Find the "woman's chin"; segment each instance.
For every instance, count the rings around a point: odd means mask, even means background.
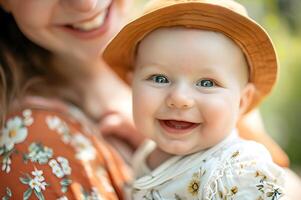
[[[92,65],[97,64],[100,60],[101,62],[101,53],[102,49],[90,49],[86,48],[88,49],[79,49],[81,50],[76,49],[73,51],[67,51],[65,54],[64,58],[66,59],[66,57],[69,58],[72,63],[77,64],[85,65],[85,67],[89,68],[88,64],[89,65]]]

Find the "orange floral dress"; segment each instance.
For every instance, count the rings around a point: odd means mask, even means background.
[[[125,183],[129,179],[128,168],[114,150],[102,139],[98,137],[94,133],[96,129],[80,111],[75,107],[64,104],[61,102],[37,98],[32,103],[28,103],[19,111],[9,115],[0,136],[0,198],[3,200],[37,199],[41,200],[45,199],[56,200],[100,200],[107,199],[112,200],[123,199],[122,188]]]

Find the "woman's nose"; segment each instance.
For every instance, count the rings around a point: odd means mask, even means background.
[[[96,7],[97,3],[100,0],[62,0],[63,5],[69,9],[73,9],[82,12],[86,12],[92,10]]]
[[[189,93],[188,95],[189,91],[186,89],[185,91],[185,88],[174,88],[167,97],[166,102],[167,106],[171,108],[183,109],[187,109],[193,107],[195,103],[194,99],[193,98]]]

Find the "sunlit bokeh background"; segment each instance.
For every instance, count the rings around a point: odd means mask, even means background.
[[[277,51],[280,65],[279,79],[272,93],[264,103],[262,104],[261,109],[266,127],[271,136],[281,145],[287,153],[291,161],[291,167],[300,174],[301,164],[301,79],[301,14],[300,10],[301,6],[301,0],[239,0],[242,4],[246,6],[250,15],[264,27],[270,35],[273,41]]]
[[[286,152],[290,159],[292,169],[301,175],[301,0],[236,0],[246,6],[250,16],[262,25],[270,35],[273,41],[277,51],[280,65],[279,79],[272,93],[263,103],[260,108],[267,131]],[[139,12],[147,0],[135,0],[135,6],[134,13]]]

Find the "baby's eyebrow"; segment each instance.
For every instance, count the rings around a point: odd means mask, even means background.
[[[215,67],[205,66],[201,66],[198,68],[196,68],[196,73],[199,72],[197,73],[208,74],[219,74],[221,72],[221,68],[219,67],[217,67],[213,66]]]
[[[147,62],[143,63],[139,63],[134,66],[137,67],[141,69],[142,68],[148,70],[146,69],[157,70],[168,71],[172,70],[172,66],[171,68],[169,64],[167,64],[156,62]]]

